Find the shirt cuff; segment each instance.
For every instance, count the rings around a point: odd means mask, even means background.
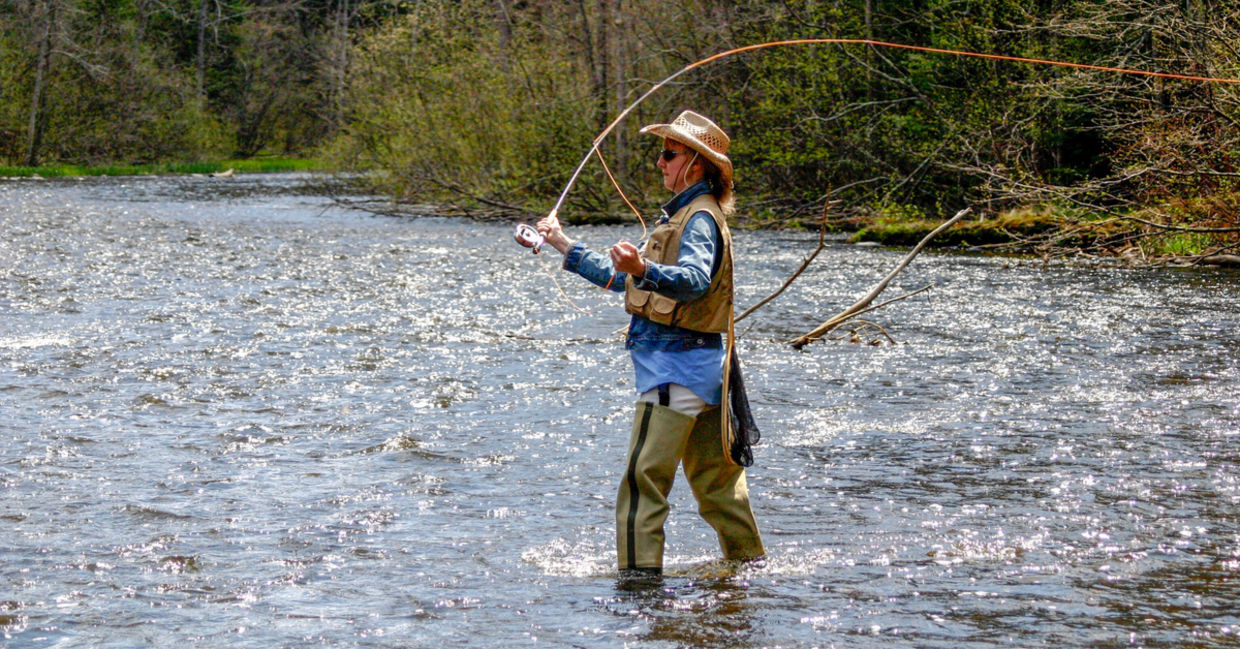
[[[586,249],[585,244],[576,241],[565,253],[562,266],[563,269],[568,271],[577,272],[583,255]]]
[[[660,281],[664,277],[658,265],[652,262],[646,261],[645,267],[646,271],[640,279],[635,278],[635,287],[641,290],[650,291],[658,290]]]

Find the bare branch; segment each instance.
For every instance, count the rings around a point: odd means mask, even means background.
[[[862,312],[884,291],[892,279],[908,265],[935,236],[958,222],[970,212],[970,208],[965,208],[956,213],[952,218],[946,221],[924,237],[904,258],[900,263],[864,297],[843,311],[832,317],[809,333],[787,342],[799,350],[813,340],[842,323]]]
[[[830,203],[824,206],[820,228],[818,245],[812,253],[805,259],[801,265],[780,287],[735,318],[734,322],[739,322],[755,311],[778,297],[795,279],[799,277],[825,247],[825,239]]]

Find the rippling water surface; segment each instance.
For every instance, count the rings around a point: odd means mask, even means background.
[[[1000,259],[924,254],[903,273],[888,296],[933,283],[934,290],[872,314],[900,344],[873,346],[828,341],[798,352],[776,342],[803,332],[860,296],[900,259],[901,252],[833,244],[789,291],[740,326],[748,382],[765,439],[749,478],[770,561],[736,574],[717,564],[714,534],[698,517],[683,479],[673,492],[668,579],[653,591],[618,589],[612,564],[612,503],[630,427],[632,373],[617,332],[627,321],[618,300],[565,275],[558,278],[580,313],[559,296],[550,274],[559,256],[533,257],[511,242],[510,227],[436,218],[396,219],[337,208],[304,175],[0,182],[0,643],[13,647],[944,647],[1235,647],[1240,642],[1240,276],[1232,272],[1025,267]],[[748,305],[779,285],[814,245],[814,235],[738,232],[739,303]],[[632,228],[586,228],[575,233],[596,247],[637,235]]]

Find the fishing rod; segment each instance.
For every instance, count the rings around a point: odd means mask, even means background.
[[[571,189],[575,184],[591,156],[598,155],[605,166],[599,146],[621,121],[650,96],[675,79],[690,71],[716,61],[741,53],[783,46],[827,44],[846,45],[861,45],[947,55],[1107,72],[1136,76],[1224,84],[1240,84],[1240,79],[1190,75],[1062,61],[913,45],[869,39],[839,38],[805,38],[773,41],[749,45],[726,50],[687,65],[657,83],[626,107],[593,140],[590,148],[575,169],[546,218],[554,222]],[[519,223],[513,237],[522,245],[531,248],[536,255],[546,241],[532,226]],[[613,183],[623,196],[623,192],[613,178]]]

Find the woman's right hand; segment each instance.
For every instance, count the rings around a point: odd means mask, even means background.
[[[563,254],[571,247],[572,241],[567,238],[559,221],[557,216],[550,214],[536,223],[536,229],[545,239],[547,244],[551,246]]]

